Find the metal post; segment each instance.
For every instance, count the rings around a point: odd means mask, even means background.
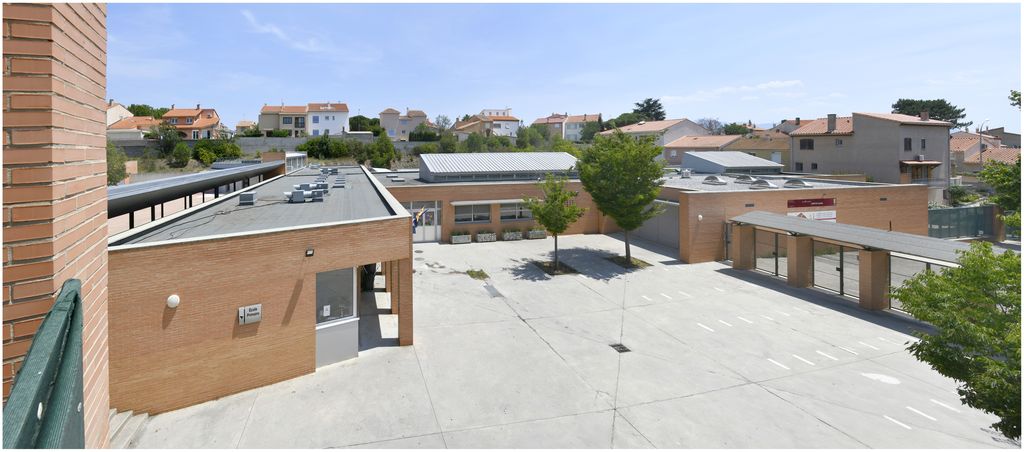
[[[135,228],[134,227],[134,216],[135,212],[133,211],[129,213],[129,229]]]
[[[165,216],[164,211],[164,203],[162,203],[160,204],[161,210],[161,218],[163,218]]]
[[[151,218],[151,222],[154,221],[155,221],[155,205],[151,205],[150,208]]]
[[[218,186],[214,188],[214,191],[215,199],[219,197],[219,186]]]

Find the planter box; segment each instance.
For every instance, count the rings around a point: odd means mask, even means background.
[[[496,233],[478,233],[476,237],[477,242],[494,242],[498,239]]]
[[[504,232],[502,235],[502,241],[508,241],[519,240],[523,239],[523,235],[521,231],[515,231],[513,232]]]
[[[527,236],[528,239],[542,239],[546,238],[546,231],[540,230],[529,230]]]
[[[451,238],[451,243],[454,244],[461,244],[470,243],[471,241],[471,236],[469,235],[452,235]]]

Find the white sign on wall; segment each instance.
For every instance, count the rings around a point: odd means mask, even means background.
[[[256,304],[254,305],[244,306],[238,308],[238,320],[240,325],[242,325],[260,322],[262,315],[262,304]]]
[[[825,211],[796,212],[790,212],[786,214],[789,216],[793,216],[808,219],[836,223],[836,210],[827,210]]]

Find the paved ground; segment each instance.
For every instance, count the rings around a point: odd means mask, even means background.
[[[394,318],[365,316],[374,306],[373,296],[363,299],[363,349],[359,358],[323,368],[313,374],[151,418],[137,447],[292,448],[347,447],[410,448],[957,448],[1021,447],[1001,440],[988,427],[995,418],[959,404],[953,383],[912,358],[904,349],[911,329],[920,327],[893,314],[863,312],[841,298],[812,290],[790,290],[782,281],[752,272],[735,272],[720,263],[685,265],[665,255],[634,246],[634,254],[655,266],[628,273],[603,258],[609,252],[621,252],[622,243],[611,236],[562,237],[560,257],[580,270],[582,274],[549,278],[528,262],[548,254],[552,240],[466,245],[415,245],[416,346],[393,347]],[[491,275],[488,281],[473,280],[462,272],[479,268]],[[619,342],[632,350],[622,354],[608,346]]]

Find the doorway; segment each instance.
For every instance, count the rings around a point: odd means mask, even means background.
[[[319,367],[352,358],[358,356],[359,336],[358,325],[356,268],[345,268],[316,273],[316,366]]]
[[[413,215],[415,225],[413,235],[413,243],[430,242],[435,242],[439,241],[441,235],[440,231],[441,225],[441,201],[415,201],[404,203],[404,207]]]

